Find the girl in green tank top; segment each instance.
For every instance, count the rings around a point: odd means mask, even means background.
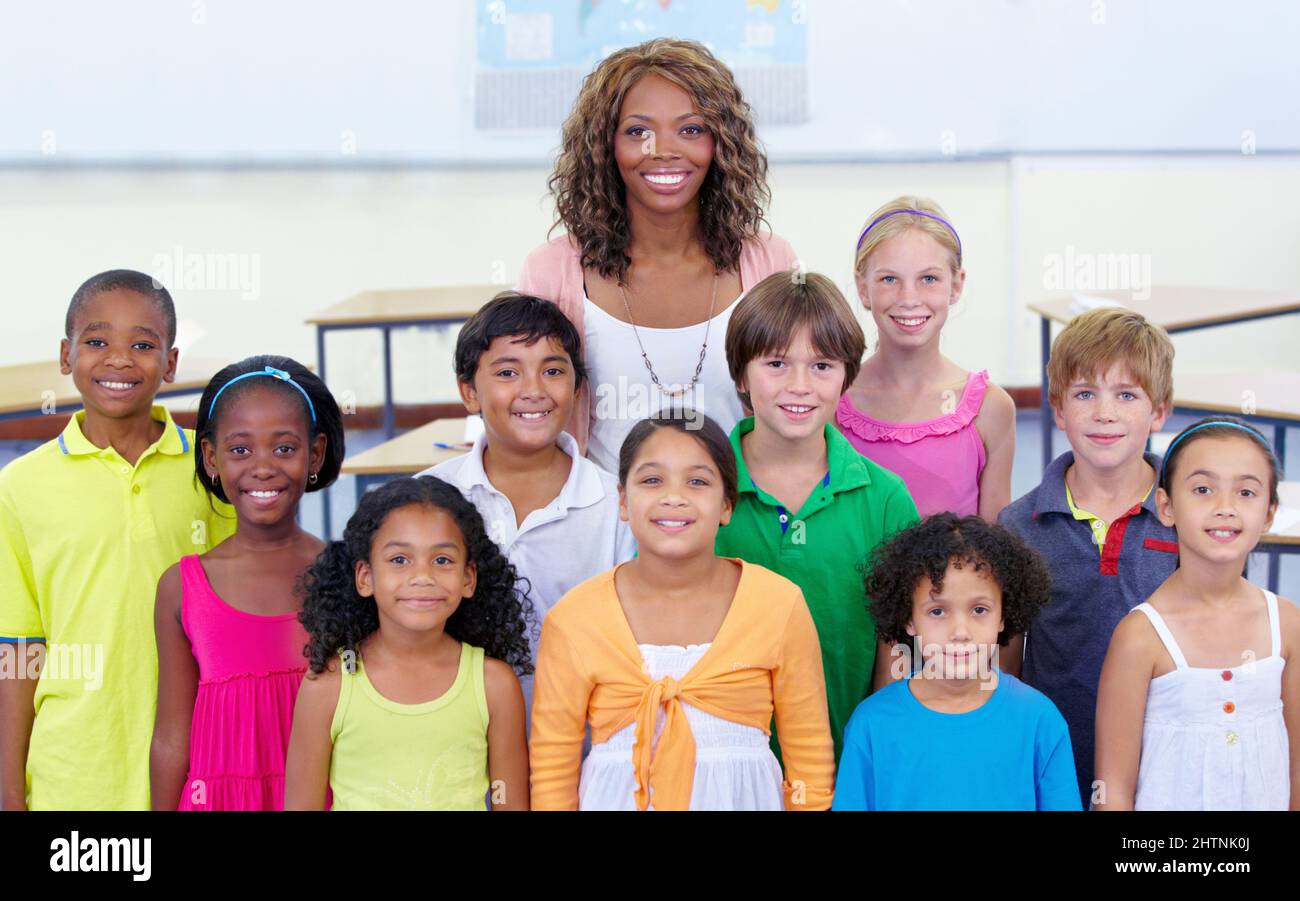
[[[523,697],[516,674],[531,673],[528,635],[538,629],[512,566],[488,537],[480,514],[453,486],[429,476],[396,479],[363,496],[340,541],[330,543],[306,574],[301,619],[310,636],[309,671],[298,694],[286,764],[285,809],[325,809],[332,793],[332,810],[527,809],[529,785]]]

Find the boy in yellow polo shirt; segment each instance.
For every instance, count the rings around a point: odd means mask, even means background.
[[[60,356],[62,373],[72,375],[85,409],[72,417],[60,436],[0,469],[0,809],[149,809],[149,753],[156,695],[157,664],[153,625],[153,603],[158,576],[184,554],[202,553],[234,532],[234,515],[226,505],[212,505],[194,477],[193,433],[176,426],[165,407],[152,405],[161,383],[174,381],[178,355],[174,344],[176,321],[171,295],[147,275],[125,269],[96,274],[76,291],[69,307]]]

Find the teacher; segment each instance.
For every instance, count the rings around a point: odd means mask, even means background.
[[[728,372],[723,344],[730,315],[743,294],[770,273],[794,268],[797,259],[788,241],[759,231],[770,195],[766,182],[767,160],[757,141],[749,109],[729,69],[696,41],[658,39],[611,54],[585,79],[562,132],[562,146],[548,185],[556,204],[558,222],[567,232],[532,250],[521,269],[519,291],[555,301],[578,329],[589,374],[568,427],[590,459],[609,472],[617,472],[620,444],[635,423],[664,409],[706,412],[727,433],[744,414]]]

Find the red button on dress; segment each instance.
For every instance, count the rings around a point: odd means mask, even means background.
[[[1232,701],[1224,702],[1223,708],[1224,712],[1230,714],[1235,711],[1235,705]]]
[[[1233,676],[1232,672],[1229,670],[1225,670],[1221,673],[1223,681],[1228,681],[1232,680]]]

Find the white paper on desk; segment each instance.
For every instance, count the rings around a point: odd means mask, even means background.
[[[1270,534],[1286,534],[1292,532],[1300,523],[1300,507],[1279,506],[1276,512],[1272,526],[1269,530]]]
[[[1072,296],[1070,309],[1072,314],[1077,315],[1095,309],[1106,307],[1117,307],[1124,308],[1125,304],[1110,298],[1076,292]]]
[[[464,436],[464,442],[468,444],[473,444],[484,431],[484,426],[481,417],[477,415],[466,416]]]

